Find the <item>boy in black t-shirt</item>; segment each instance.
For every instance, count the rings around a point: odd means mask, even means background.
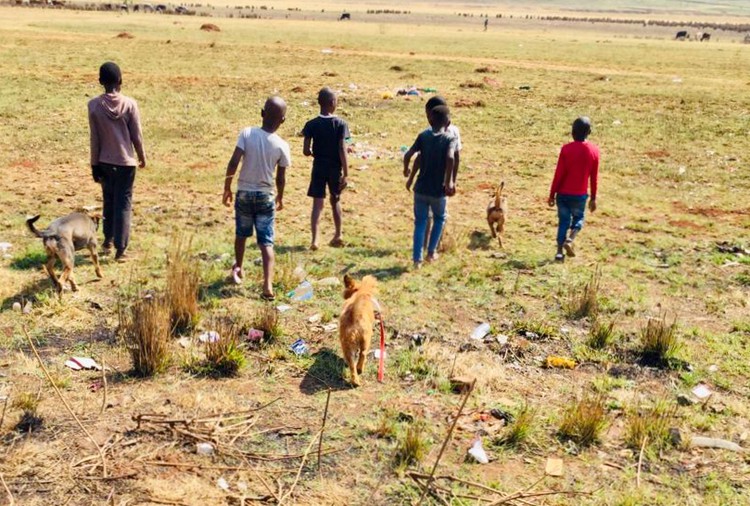
[[[303,154],[314,158],[308,196],[314,198],[311,217],[311,227],[312,237],[310,250],[318,250],[318,227],[326,196],[326,186],[330,192],[330,200],[335,228],[335,234],[329,245],[335,247],[343,247],[342,230],[342,214],[340,202],[340,194],[347,185],[348,169],[345,142],[350,136],[347,124],[344,120],[334,115],[337,103],[336,94],[328,87],[319,90],[318,99],[320,115],[306,123],[302,131],[304,138]]]

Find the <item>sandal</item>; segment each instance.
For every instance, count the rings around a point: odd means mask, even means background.
[[[565,255],[561,253],[559,253],[555,255],[555,261],[558,262],[563,262],[565,258]]]
[[[274,301],[275,299],[275,294],[273,294],[263,293],[261,296],[262,300],[267,301]]]

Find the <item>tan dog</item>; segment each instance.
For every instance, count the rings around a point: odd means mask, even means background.
[[[345,301],[339,323],[339,333],[344,359],[349,367],[351,375],[351,383],[355,386],[361,386],[360,375],[363,371],[370,348],[375,318],[376,304],[373,297],[376,290],[376,279],[372,276],[365,276],[359,283],[346,274],[344,278],[344,295]]]
[[[487,208],[487,219],[491,232],[493,238],[497,237],[499,242],[500,248],[504,248],[503,243],[502,236],[507,215],[507,199],[502,194],[504,186],[504,182],[501,182]]]
[[[72,213],[53,221],[46,229],[40,231],[35,228],[34,223],[41,217],[38,215],[26,220],[29,230],[36,236],[42,238],[47,255],[46,270],[56,288],[58,295],[62,293],[64,283],[69,282],[72,291],[77,291],[78,287],[72,275],[75,259],[75,251],[85,248],[89,249],[97,277],[103,278],[98,259],[96,238],[99,221],[99,216],[92,216],[82,213]],[[59,279],[55,273],[54,268],[57,257],[63,265],[63,271]]]

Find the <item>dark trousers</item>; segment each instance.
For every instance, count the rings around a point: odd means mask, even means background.
[[[126,251],[128,245],[131,225],[133,184],[135,179],[136,168],[131,166],[115,166],[101,164],[100,178],[103,194],[103,227],[105,244],[113,244],[118,252]]]

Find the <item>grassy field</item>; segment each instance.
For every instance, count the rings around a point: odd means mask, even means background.
[[[0,241],[13,244],[0,262],[0,404],[2,502],[20,504],[253,504],[263,497],[271,504],[414,504],[421,494],[413,472],[430,472],[463,397],[451,391],[450,373],[478,379],[437,471],[497,490],[442,479],[429,504],[488,504],[520,489],[591,493],[528,498],[527,505],[743,505],[750,492],[748,454],[693,447],[691,436],[719,437],[747,447],[750,430],[750,258],[749,254],[750,46],[725,42],[681,43],[637,33],[614,36],[600,28],[517,26],[487,33],[454,25],[224,19],[0,8]],[[359,390],[347,388],[336,333],[320,326],[336,320],[342,301],[339,287],[316,284],[314,298],[282,313],[275,343],[242,348],[246,364],[238,377],[217,379],[196,366],[206,353],[196,336],[229,318],[239,329],[254,326],[267,309],[260,299],[260,268],[251,249],[246,284],[235,288],[224,281],[232,262],[233,214],[220,203],[225,167],[241,127],[258,124],[261,104],[270,93],[283,95],[290,107],[280,133],[293,147],[284,209],[277,217],[278,294],[294,289],[297,266],[312,280],[372,274],[378,278],[388,337],[385,384],[378,384],[372,360]],[[43,246],[24,229],[27,215],[42,214],[40,224],[100,201],[100,188],[90,179],[86,101],[98,93],[97,68],[111,58],[124,68],[124,92],[139,101],[150,166],[137,173],[131,263],[103,262],[105,278],[97,283],[89,259],[79,254],[76,272],[81,289],[58,300],[43,270]],[[448,100],[463,138],[462,166],[440,261],[417,272],[410,271],[411,197],[402,187],[400,152],[425,126],[424,97],[383,98],[410,84],[438,89]],[[162,291],[166,282],[166,256],[176,236],[193,241],[189,262],[201,270],[200,317],[194,329],[170,340],[168,369],[150,379],[135,377],[119,325],[136,289]],[[345,248],[309,252],[309,161],[302,156],[301,126],[316,114],[316,91],[325,84],[341,91],[339,111],[352,130],[351,187],[343,196]],[[545,203],[559,146],[568,141],[570,122],[583,113],[594,121],[592,140],[602,148],[599,209],[588,216],[576,259],[553,263],[556,214]],[[649,324],[664,315],[676,324],[677,350],[665,361],[649,360],[641,344]],[[489,236],[484,217],[490,190],[504,180],[510,208],[503,252]],[[588,446],[570,426],[571,408],[592,399],[603,418],[601,434]],[[50,385],[24,336],[26,328],[61,394],[92,438],[86,437]],[[91,356],[107,365],[106,373],[69,371],[63,364],[69,356]],[[133,420],[153,412],[181,421],[231,414],[222,419],[167,426]],[[508,341],[473,342],[468,334],[483,321]],[[465,454],[478,435],[491,458],[489,465],[474,464]],[[332,392],[319,469],[317,439],[329,388]],[[576,360],[574,370],[543,367],[550,354]],[[298,358],[287,349],[298,337],[308,341],[312,353]],[[514,413],[516,421],[506,426],[487,414],[493,407]],[[563,459],[562,476],[544,476],[548,457]],[[196,455],[196,443],[209,439],[217,447],[214,456]],[[696,404],[692,388],[704,383],[714,395]],[[42,428],[29,432],[28,414],[43,418]],[[221,26],[217,34],[198,30],[207,20]],[[323,225],[324,240],[333,232],[328,210]],[[423,346],[409,346],[414,333],[428,338]],[[14,302],[31,303],[28,314],[13,310]],[[92,440],[103,449],[107,478]],[[670,440],[669,428],[679,429],[683,442]]]

